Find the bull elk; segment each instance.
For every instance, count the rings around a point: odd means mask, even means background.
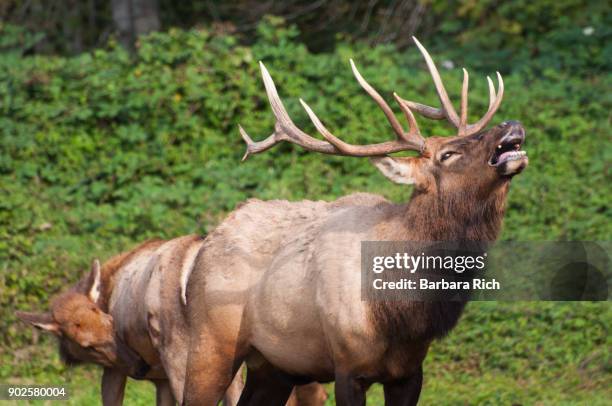
[[[334,381],[337,405],[364,405],[367,388],[376,381],[383,384],[386,405],[416,405],[422,386],[422,363],[432,341],[445,335],[456,325],[466,302],[361,301],[360,242],[365,241],[495,241],[501,228],[510,180],[527,166],[528,158],[521,149],[526,133],[519,122],[506,121],[485,131],[502,100],[505,86],[498,72],[498,91],[488,77],[490,100],[487,113],[475,123],[468,124],[468,73],[464,69],[460,113],[455,112],[433,60],[423,46],[414,39],[425,59],[441,103],[440,109],[394,97],[409,123],[406,131],[378,92],[364,80],[351,60],[351,67],[358,82],[383,111],[397,138],[391,141],[370,145],[351,145],[334,136],[303,100],[302,104],[324,141],[306,134],[294,124],[283,105],[270,74],[260,62],[263,81],[276,121],[273,133],[263,141],[254,142],[241,126],[240,132],[248,147],[244,159],[286,141],[313,152],[367,158],[394,183],[415,185],[409,202],[394,205],[380,196],[358,193],[330,202],[314,201],[248,200],[228,216],[207,238],[188,279],[187,296],[190,342],[184,398],[186,405],[217,405],[239,365],[245,360],[249,369],[240,404],[283,404],[295,383]],[[431,119],[445,119],[457,129],[456,137],[422,137],[413,112]],[[416,151],[419,156],[394,158],[386,155],[401,151]]]
[[[103,366],[102,385],[102,401],[105,406],[118,406],[122,404],[127,377],[152,381],[157,389],[157,406],[172,405],[182,401],[186,355],[188,345],[182,298],[183,277],[191,267],[204,239],[199,236],[191,235],[168,240],[151,240],[129,251],[111,258],[101,266],[97,260],[93,262],[92,270],[75,285],[58,295],[52,302],[50,312],[44,313],[17,312],[18,317],[40,329],[54,334],[58,338],[61,358],[69,365],[88,362]],[[321,406],[327,396],[324,389],[317,384],[297,388],[295,396],[291,398],[291,406]],[[243,387],[242,376],[237,376],[225,393],[224,406],[236,405]]]

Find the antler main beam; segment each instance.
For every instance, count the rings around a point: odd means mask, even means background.
[[[283,141],[293,143],[302,147],[307,150],[326,154],[365,157],[370,156],[378,156],[401,151],[412,150],[421,151],[424,144],[424,139],[420,134],[412,113],[405,113],[413,118],[409,119],[410,127],[409,132],[404,132],[389,106],[375,89],[364,80],[351,60],[353,71],[359,83],[376,102],[385,114],[397,136],[397,140],[382,143],[366,145],[354,145],[346,143],[331,133],[306,103],[300,99],[302,105],[316,128],[326,141],[319,140],[300,130],[293,122],[289,116],[279,96],[275,85],[269,73],[264,64],[260,61],[260,67],[265,88],[272,110],[276,120],[274,132],[267,138],[258,142],[253,141],[243,128],[239,126],[240,133],[247,146],[243,161],[253,154],[262,152]],[[408,107],[401,107],[404,111]]]
[[[351,59],[350,64],[354,75],[361,86],[382,110],[396,135],[396,140],[367,145],[354,145],[346,143],[330,132],[307,104],[300,98],[300,102],[319,133],[324,137],[325,141],[319,140],[300,130],[291,120],[279,96],[272,78],[264,65],[260,62],[261,73],[268,98],[276,120],[274,132],[264,140],[257,142],[253,141],[243,128],[239,126],[240,134],[248,146],[243,161],[253,154],[262,152],[283,141],[293,143],[302,147],[306,150],[328,154],[363,157],[368,156],[378,156],[400,151],[413,150],[423,152],[425,141],[420,132],[412,110],[428,118],[435,119],[446,119],[458,129],[458,135],[468,135],[476,133],[486,126],[501,104],[504,88],[501,75],[497,72],[499,84],[497,94],[489,77],[488,78],[490,101],[487,113],[475,124],[467,124],[468,94],[469,76],[465,68],[461,96],[461,111],[459,116],[454,110],[437,69],[430,55],[417,39],[413,38],[424,57],[435,85],[442,107],[436,108],[402,99],[395,93],[393,94],[408,122],[409,128],[405,131],[384,99],[362,76]]]

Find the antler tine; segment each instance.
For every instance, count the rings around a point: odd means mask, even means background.
[[[318,132],[330,143],[335,146],[341,151],[347,148],[349,144],[346,143],[331,133],[323,124],[313,111],[306,103],[301,97],[299,100]]]
[[[489,107],[487,113],[476,123],[468,126],[466,134],[467,135],[473,134],[478,132],[484,128],[491,120],[498,109],[500,105],[503,98],[504,92],[504,85],[502,77],[500,73],[496,72],[498,80],[498,86],[497,95],[496,95],[491,79],[487,77],[489,84],[490,96]]]
[[[426,50],[414,36],[413,38],[415,42],[421,51],[425,58],[437,89],[439,97],[443,105],[443,108],[437,108],[400,98],[399,103],[404,105],[417,112],[421,115],[427,118],[437,120],[446,119],[458,128],[460,123],[440,78],[439,74],[429,54]],[[446,106],[450,106],[450,108],[446,108]],[[454,117],[455,121],[451,118]]]
[[[402,98],[403,103],[410,107],[410,109],[417,112],[421,115],[427,118],[435,120],[441,120],[446,118],[444,112],[440,109],[429,106],[416,102],[409,101]]]
[[[384,113],[397,136],[398,140],[410,141],[409,137],[405,133],[400,123],[399,123],[392,110],[382,97],[363,77],[358,70],[353,60],[350,58],[350,63],[352,71],[358,82],[361,86],[375,101]]]
[[[417,122],[407,102],[400,98],[394,91],[393,95],[396,101],[397,101],[409,124],[409,136],[417,136],[422,138],[420,132]]]
[[[489,104],[488,109],[492,109],[491,108],[493,105],[493,103],[496,98],[496,94],[493,82],[489,76],[487,76],[487,80],[489,88]]]
[[[464,76],[463,80],[461,96],[461,110],[459,130],[458,135],[464,135],[466,131],[467,123],[468,101],[469,74],[465,68],[463,68],[463,72]]]
[[[251,137],[246,132],[240,124],[238,126],[240,134],[247,146],[247,148],[241,160],[244,161],[252,154],[254,154],[265,151],[275,145],[280,141],[276,139],[276,132],[271,135],[264,140],[259,142],[253,141]]]
[[[264,140],[257,142],[253,141],[243,128],[239,126],[240,133],[247,146],[246,151],[241,161],[246,160],[250,155],[262,152],[283,141],[290,142],[299,145],[308,150],[328,154],[343,154],[339,150],[329,143],[314,138],[300,130],[293,122],[289,116],[279,96],[274,83],[264,64],[260,60],[260,67],[265,88],[273,113],[276,118],[275,129],[273,133]]]
[[[441,111],[449,121],[457,127],[459,127],[459,118],[449,98],[439,73],[432,58],[422,44],[413,36],[413,40],[421,52],[425,60],[435,85],[442,107]]]

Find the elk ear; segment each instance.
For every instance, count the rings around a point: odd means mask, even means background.
[[[379,170],[383,175],[395,183],[400,184],[413,184],[416,182],[415,177],[415,158],[408,157],[394,158],[385,156],[383,157],[373,157],[369,159]]]
[[[95,259],[92,263],[92,267],[89,279],[89,283],[90,283],[88,291],[88,297],[92,302],[97,303],[100,296],[101,290],[101,266],[99,260]]]
[[[59,336],[60,332],[59,324],[54,321],[52,316],[48,313],[36,313],[17,311],[16,316],[23,321],[32,325],[33,326],[42,330],[50,332]]]

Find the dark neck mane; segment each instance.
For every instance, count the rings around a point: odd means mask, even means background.
[[[438,241],[485,241],[492,242],[496,240],[501,229],[505,208],[505,202],[509,184],[505,182],[492,193],[488,193],[485,197],[479,196],[479,191],[466,191],[462,193],[455,193],[449,196],[440,193],[436,194],[415,191],[409,202],[405,207],[404,221],[407,240]]]
[[[404,226],[401,240],[412,241],[477,241],[485,243],[494,242],[500,232],[505,210],[505,201],[508,189],[507,182],[483,198],[476,192],[467,192],[451,196],[437,195],[415,191],[408,204],[403,206]],[[382,337],[388,340],[391,349],[416,341],[428,341],[445,336],[457,323],[468,301],[436,302],[422,302],[403,300],[392,300],[386,301],[374,300],[369,303],[371,312],[372,321]]]

